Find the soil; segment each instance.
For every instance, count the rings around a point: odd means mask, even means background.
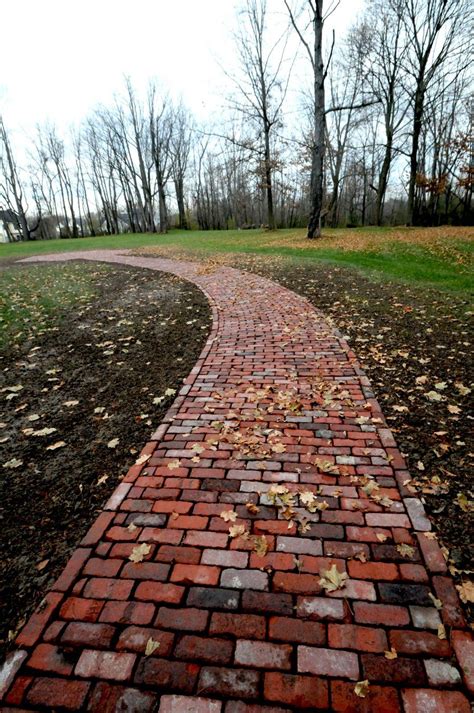
[[[0,351],[0,450],[0,464],[15,460],[23,462],[20,466],[1,468],[0,489],[0,519],[2,551],[0,561],[0,658],[10,647],[16,632],[44,595],[120,480],[135,461],[141,448],[160,423],[182,382],[196,362],[210,328],[210,309],[203,294],[189,283],[168,274],[121,267],[86,265],[84,270],[97,270],[96,296],[72,308],[62,310],[48,332],[25,339]],[[23,386],[17,393],[1,389],[13,385]],[[38,436],[30,432],[57,429]],[[16,266],[12,270],[26,270],[28,266]]]

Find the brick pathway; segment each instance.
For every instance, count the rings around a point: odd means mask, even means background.
[[[446,565],[419,500],[406,488],[409,475],[367,380],[347,344],[304,299],[268,280],[228,268],[212,272],[192,263],[136,257],[108,250],[55,256],[41,259],[96,259],[168,271],[193,281],[210,297],[215,325],[201,356],[164,421],[142,452],[141,462],[130,469],[40,607],[17,637],[18,649],[3,674],[5,709],[214,713],[279,713],[303,710],[468,713],[467,689],[472,685],[473,645]],[[333,566],[346,577],[332,593],[323,586]],[[354,694],[356,682],[370,681],[365,699]]]

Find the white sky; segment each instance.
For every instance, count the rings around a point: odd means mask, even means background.
[[[149,78],[157,77],[167,91],[182,98],[198,118],[212,120],[223,103],[226,80],[219,65],[232,66],[234,54],[231,34],[236,22],[235,8],[240,4],[235,0],[1,0],[0,74],[0,111],[21,144],[32,134],[36,124],[50,119],[63,131],[71,124],[77,124],[99,103],[108,103],[123,86],[123,76],[128,73],[139,90],[145,87]],[[365,0],[342,0],[328,28],[334,25],[340,38],[363,6]],[[283,0],[268,0],[268,9],[283,16]],[[296,90],[299,79],[295,76],[292,83]]]

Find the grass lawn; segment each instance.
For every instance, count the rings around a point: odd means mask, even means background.
[[[323,240],[307,241],[303,230],[283,230],[268,232],[259,230],[245,231],[173,231],[165,236],[144,234],[96,237],[73,240],[56,240],[0,245],[0,259],[25,257],[36,254],[76,250],[107,248],[123,249],[154,248],[161,254],[202,259],[228,254],[240,254],[277,257],[288,259],[290,263],[302,261],[306,263],[314,261],[343,265],[361,270],[376,277],[381,277],[418,284],[425,284],[452,291],[467,292],[472,285],[472,269],[474,228],[443,227],[430,229],[383,228],[345,229],[325,230]]]

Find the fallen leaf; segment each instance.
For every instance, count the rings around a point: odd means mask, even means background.
[[[151,458],[151,454],[147,454],[149,455],[144,455],[139,457],[135,463],[137,465],[141,465],[145,463]]]
[[[71,400],[63,402],[63,405],[67,407],[71,407],[75,406],[79,404],[79,400]]]
[[[116,448],[119,442],[119,438],[113,438],[115,439],[111,439],[107,444],[108,448],[114,449],[115,448]]]
[[[19,467],[23,465],[23,461],[21,459],[13,458],[3,464],[3,468],[15,468]]]
[[[220,513],[220,517],[226,522],[235,522],[237,518],[237,514],[235,511],[231,510],[225,510]]]
[[[430,401],[435,402],[440,402],[446,399],[445,398],[445,397],[435,391],[428,391],[430,392],[425,392],[425,395]]]
[[[384,651],[384,655],[386,659],[391,660],[396,659],[398,656],[397,652],[392,646],[391,649],[388,651]]]
[[[412,557],[415,553],[415,549],[411,546],[404,543],[401,543],[396,546],[397,551],[403,556],[401,557]]]
[[[383,543],[384,542],[388,539],[387,535],[386,535],[382,533],[376,533],[376,537],[379,541]]]
[[[356,683],[354,690],[355,694],[359,697],[364,698],[368,695],[369,691],[369,688],[370,684],[368,680],[364,680]]]
[[[437,610],[438,610],[442,609],[443,605],[442,601],[434,596],[430,591],[428,594],[428,595],[432,601]]]
[[[54,443],[47,446],[46,449],[47,450],[55,450],[62,447],[66,446],[66,442],[62,441],[58,441]]]
[[[49,559],[44,559],[46,560],[42,560],[38,565],[37,563],[36,568],[38,571],[42,571],[48,565],[49,561]]]
[[[345,582],[348,578],[348,575],[344,572],[339,572],[335,564],[333,564],[330,569],[321,571],[320,573],[321,577],[319,581],[320,586],[324,589],[329,592],[337,591],[345,586]]]
[[[57,431],[57,429],[55,428],[49,427],[45,427],[45,428],[35,431],[33,431],[32,435],[36,437],[40,437],[44,436],[49,435]]]
[[[171,470],[177,469],[180,468],[181,464],[181,461],[178,459],[174,459],[176,460],[171,461],[167,464],[167,468]]]
[[[262,557],[266,555],[269,547],[266,537],[263,535],[261,536],[255,536],[253,539],[254,550],[257,555]]]
[[[244,525],[232,525],[229,529],[229,535],[231,538],[235,538],[247,535],[248,534],[246,530]]]
[[[460,597],[463,603],[474,603],[474,582],[469,580],[464,582],[460,585],[456,585]]]
[[[440,624],[437,629],[437,635],[440,640],[444,640],[447,638],[446,635],[446,630],[444,625],[442,624]]]
[[[260,512],[260,508],[256,505],[254,503],[248,502],[245,506],[248,512],[252,514],[257,514]]]
[[[155,641],[151,636],[146,643],[145,652],[145,656],[147,657],[151,655],[160,647],[160,643],[157,641]]]
[[[164,393],[165,396],[168,397],[173,396],[175,393],[176,395],[176,389],[168,388]]]
[[[448,404],[447,409],[451,414],[460,414],[462,411],[462,409],[455,405]]]
[[[100,485],[106,482],[109,477],[109,475],[105,474],[103,475],[98,478],[96,485]]]
[[[129,560],[135,563],[139,563],[143,561],[144,557],[151,551],[151,546],[146,543],[142,543],[141,545],[134,547],[129,557]]]

